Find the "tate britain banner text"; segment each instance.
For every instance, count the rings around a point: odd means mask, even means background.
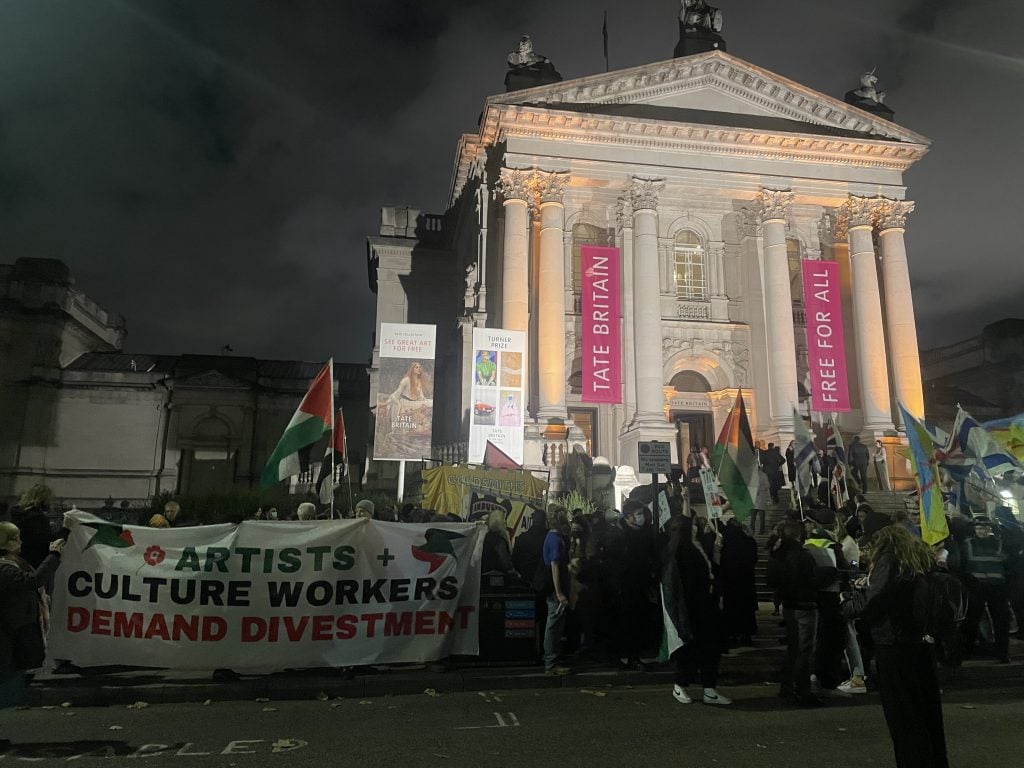
[[[582,401],[586,403],[618,403],[622,402],[621,371],[620,289],[620,252],[618,248],[584,245],[581,249],[581,268],[582,276],[581,299],[582,335]]]

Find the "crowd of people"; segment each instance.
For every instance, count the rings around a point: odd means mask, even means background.
[[[931,546],[923,544],[918,509],[887,515],[874,511],[860,493],[837,508],[808,498],[805,510],[788,509],[772,528],[766,544],[767,575],[785,631],[786,652],[779,695],[797,706],[816,707],[830,690],[855,695],[878,689],[901,765],[946,765],[936,669],[954,675],[964,660],[988,652],[1000,663],[1009,662],[1009,637],[1024,612],[1024,531],[1008,507],[997,507],[992,515],[949,514],[949,538]],[[534,511],[525,529],[512,541],[502,509],[486,514],[481,572],[515,578],[537,593],[544,670],[551,675],[568,674],[575,663],[609,660],[625,668],[642,667],[656,657],[666,633],[676,633],[680,646],[670,657],[676,676],[671,695],[681,703],[731,704],[718,689],[719,660],[733,648],[752,644],[759,627],[755,570],[760,550],[752,530],[729,511],[714,521],[690,508],[687,475],[665,486],[670,515],[654,530],[650,500],[640,493],[617,510],[569,510],[556,505]],[[0,523],[0,684],[5,702],[16,701],[28,670],[41,664],[41,636],[47,620],[46,588],[59,561],[63,537],[51,529],[43,504],[28,503],[10,511]],[[966,618],[953,632],[934,638],[905,626],[914,579],[932,571],[954,577],[968,597]],[[362,499],[353,508],[353,516],[412,523],[462,522],[462,518],[406,505],[397,510]],[[762,452],[761,487],[754,507],[767,510],[786,456],[773,446]],[[172,501],[146,521],[155,528],[189,524],[180,504]],[[252,518],[312,520],[323,515],[316,505],[305,501],[287,516],[261,510]],[[927,754],[932,762],[916,763],[906,756]],[[765,514],[750,519],[765,525]],[[848,485],[856,491],[859,477]]]

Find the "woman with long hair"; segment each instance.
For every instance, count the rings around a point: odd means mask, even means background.
[[[404,403],[412,401],[424,401],[427,397],[427,388],[429,384],[429,378],[421,362],[415,360],[409,367],[397,387],[387,398],[388,412],[387,416],[390,430],[394,430],[396,425],[401,421]]]
[[[4,521],[0,525],[0,708],[18,705],[23,697],[29,671],[42,666],[45,656],[45,639],[49,616],[47,599],[44,588],[57,568],[64,539],[54,540],[49,546],[49,553],[36,569],[20,556],[22,551],[21,533],[17,525]]]
[[[933,641],[926,635],[923,627],[915,625],[913,599],[915,582],[934,568],[935,560],[929,547],[900,525],[893,524],[878,530],[871,540],[871,564],[866,589],[855,592],[845,601],[844,614],[849,618],[860,616],[869,624],[875,647],[879,691],[886,721],[893,743],[897,768],[948,768],[943,719]]]

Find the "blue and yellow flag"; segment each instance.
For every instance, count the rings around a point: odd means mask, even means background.
[[[935,444],[931,436],[921,423],[911,416],[902,403],[898,403],[906,432],[918,488],[918,500],[920,505],[922,538],[925,543],[931,545],[943,540],[949,536],[948,524],[945,515],[940,483]]]

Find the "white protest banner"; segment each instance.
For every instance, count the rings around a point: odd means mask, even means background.
[[[238,671],[271,671],[276,669],[430,661],[454,654],[478,654],[478,605],[483,527],[470,524],[413,525],[363,520],[291,522],[249,521],[236,525],[155,529],[114,524],[77,511],[56,577],[48,654],[51,659],[67,659],[80,666],[131,665],[201,670],[228,668]]]
[[[470,421],[468,459],[470,463],[482,463],[488,441],[521,465],[524,454],[524,418],[525,408],[524,355],[526,347],[526,334],[521,331],[474,328],[473,333],[473,355],[471,368],[473,407]]]

